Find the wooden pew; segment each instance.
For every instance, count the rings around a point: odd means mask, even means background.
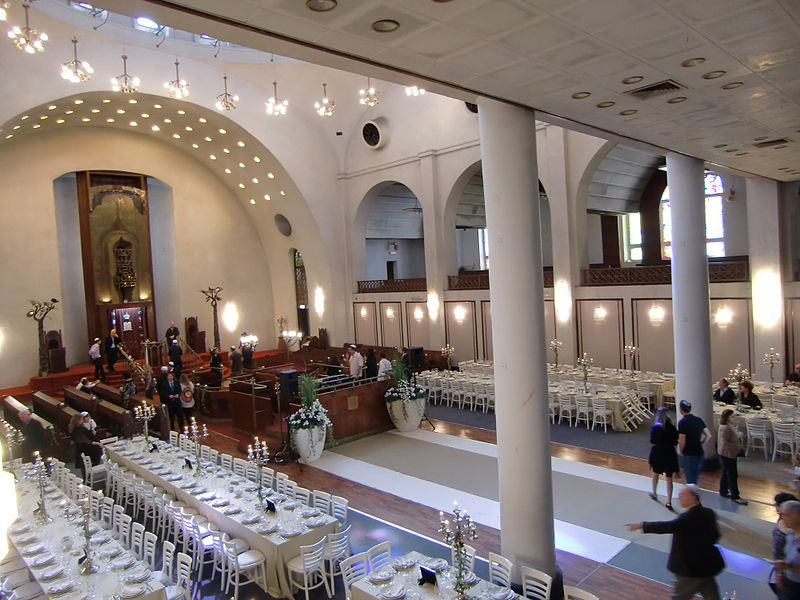
[[[97,396],[103,399],[111,402],[121,407],[124,407],[122,395],[119,388],[102,383],[98,383],[92,388],[92,392]]]
[[[237,433],[248,435],[258,434],[273,423],[273,404],[270,395],[270,387],[264,384],[240,381],[231,383],[228,398],[228,406],[231,413],[233,430]]]
[[[18,429],[22,430],[24,426],[19,416],[20,412],[29,409],[24,405],[12,396],[5,396],[2,400],[2,406],[5,420],[7,421]],[[63,456],[56,437],[56,430],[53,424],[39,415],[34,413],[31,418],[40,423],[45,431],[49,434],[48,437],[50,441],[45,451],[47,455],[54,456],[60,458]]]
[[[85,411],[93,414],[96,406],[100,402],[99,398],[89,393],[79,390],[72,386],[64,386],[63,391],[66,404],[79,411]]]
[[[39,391],[33,393],[33,399],[34,411],[46,418],[55,424],[59,432],[69,435],[68,427],[71,419],[78,411],[71,407],[43,392]]]
[[[131,412],[106,400],[102,400],[85,392],[78,390],[71,386],[65,386],[63,389],[66,403],[77,410],[89,412],[100,427],[107,430],[110,434],[122,437],[131,437],[141,429],[141,425],[135,422]]]

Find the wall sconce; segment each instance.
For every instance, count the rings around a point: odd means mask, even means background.
[[[455,319],[459,324],[463,322],[466,316],[466,310],[463,306],[459,305],[454,308],[453,313]]]
[[[235,304],[231,302],[226,303],[226,304],[222,314],[222,320],[225,326],[228,331],[233,331],[238,328],[239,318],[238,311]]]
[[[394,311],[392,307],[390,306],[391,307],[387,307],[385,313],[387,318],[389,319],[393,319],[394,317]]]
[[[654,326],[658,326],[662,324],[665,317],[665,311],[662,306],[655,305],[650,308],[648,315],[651,322]]]
[[[388,242],[387,249],[389,254],[391,255],[395,255],[399,250],[399,246],[395,240],[391,240],[393,241]]]
[[[733,313],[729,308],[725,307],[719,307],[714,316],[714,321],[717,326],[724,328],[728,326],[732,321]]]
[[[593,316],[595,321],[601,322],[605,320],[607,313],[606,309],[602,306],[597,306],[594,310]]]
[[[554,291],[554,302],[557,319],[561,322],[567,322],[570,317],[572,303],[572,299],[569,287],[566,281],[561,280],[556,283]]]
[[[429,317],[430,319],[435,321],[438,317],[439,306],[439,302],[438,295],[434,292],[429,292],[427,299],[427,305]]]
[[[367,316],[367,310],[365,306],[362,306],[360,310],[360,315],[362,318],[366,318]]]
[[[769,328],[776,326],[779,322],[782,312],[782,285],[778,274],[771,270],[765,269],[758,272],[753,279],[752,287],[753,307],[754,318],[762,327]]]
[[[315,290],[314,301],[315,311],[319,318],[321,319],[324,313],[325,307],[325,300],[324,293],[321,287],[317,286]]]
[[[148,300],[149,298],[149,294],[145,292],[141,292],[143,293],[140,293],[140,300]]]
[[[100,300],[104,303],[109,303],[111,302],[111,298],[109,297],[104,297]]]
[[[413,313],[414,319],[418,322],[422,321],[424,315],[423,311],[420,307],[416,307]]]

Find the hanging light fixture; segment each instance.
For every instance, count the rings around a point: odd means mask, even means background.
[[[29,26],[29,12],[30,4],[23,3],[25,15],[25,27],[14,26],[8,33],[9,39],[10,37],[17,49],[22,50],[29,54],[33,54],[44,50],[44,43],[49,39],[46,33],[37,31]]]
[[[164,83],[164,87],[168,90],[168,95],[172,98],[182,99],[189,96],[188,83],[183,79],[181,79],[179,72],[179,62],[176,57],[175,65],[176,75],[175,80]]]
[[[415,85],[411,86],[405,87],[405,92],[407,96],[413,96],[415,97],[423,95],[426,93],[426,90]]]
[[[6,0],[0,0],[0,21],[6,21],[8,13],[9,6],[9,2]]]
[[[288,105],[288,100],[279,98],[277,91],[277,82],[273,81],[273,86],[274,94],[266,103],[266,113],[273,116],[281,116],[286,114]]]
[[[364,106],[373,107],[379,103],[379,95],[375,88],[371,86],[370,78],[368,76],[368,84],[366,89],[362,89],[359,91],[360,97],[359,103]]]
[[[90,79],[93,69],[88,62],[79,60],[77,54],[77,48],[78,40],[74,36],[72,39],[73,47],[73,60],[61,64],[61,77],[73,83],[79,83],[84,82]]]
[[[239,95],[232,95],[228,92],[227,83],[227,77],[226,73],[223,77],[224,87],[224,92],[216,97],[216,108],[219,110],[231,111],[236,109],[236,104],[239,100]]]
[[[130,76],[127,72],[127,56],[123,54],[122,56],[123,64],[123,75],[111,78],[112,87],[113,91],[122,92],[126,94],[131,94],[136,92],[136,88],[140,85],[140,79],[134,76]]]
[[[335,108],[335,103],[327,97],[326,83],[323,83],[323,97],[321,101],[315,102],[314,106],[316,113],[320,116],[325,117],[329,117],[333,115]]]

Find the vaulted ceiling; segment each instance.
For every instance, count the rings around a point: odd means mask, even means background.
[[[204,31],[224,40],[399,83],[422,85],[429,89],[469,101],[485,95],[538,109],[541,120],[588,128],[608,137],[643,141],[658,148],[689,154],[715,164],[784,181],[796,180],[800,174],[800,6],[796,0],[384,0],[338,0],[332,10],[314,13],[301,0],[102,0],[103,7],[129,15],[148,15],[164,23],[192,31]],[[379,34],[372,26],[379,21],[398,24],[394,31]],[[641,88],[651,89],[649,93],[630,93]]]

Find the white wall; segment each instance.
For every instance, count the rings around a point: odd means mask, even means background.
[[[472,270],[477,270],[481,269],[479,242],[478,243],[480,229],[456,229],[456,238],[458,261],[458,265],[459,269]]]
[[[395,279],[425,278],[424,239],[366,239],[366,280],[387,279],[386,261],[396,261],[395,270]],[[394,254],[389,254],[389,244],[392,240],[398,245],[398,251]]]
[[[587,230],[587,238],[586,242],[588,252],[589,264],[602,264],[603,260],[602,237],[601,219],[600,215],[594,214],[586,214]]]

